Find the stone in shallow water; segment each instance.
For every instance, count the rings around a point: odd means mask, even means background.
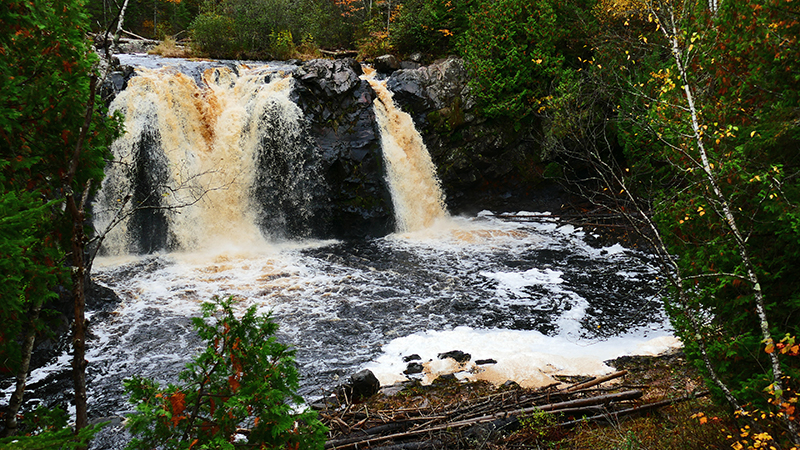
[[[406,369],[403,373],[407,375],[414,374],[422,373],[424,368],[423,369],[423,365],[417,362],[412,362],[408,364]]]
[[[404,356],[402,359],[402,361],[407,363],[413,361],[417,360],[421,360],[421,357],[417,354],[411,354],[413,355]]]
[[[491,359],[484,359],[476,360],[475,363],[477,365],[482,365],[497,364],[497,361],[493,359],[489,358]]]
[[[455,350],[447,352],[438,354],[438,358],[441,359],[451,358],[459,363],[463,363],[467,362],[471,359],[471,355],[462,351],[458,350]]]

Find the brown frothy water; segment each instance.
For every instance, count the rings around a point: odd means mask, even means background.
[[[135,167],[135,150],[145,134],[156,132],[158,149],[152,158],[164,161],[168,179],[159,181],[157,196],[162,207],[173,208],[167,213],[170,235],[170,245],[183,250],[218,248],[249,248],[265,246],[265,242],[256,224],[251,200],[261,135],[260,125],[270,104],[278,102],[288,106],[276,109],[284,114],[301,114],[288,97],[292,79],[273,76],[271,82],[265,83],[265,72],[240,66],[238,75],[227,67],[207,69],[202,77],[206,87],[199,87],[192,78],[171,68],[157,69],[140,69],[128,86],[113,102],[111,108],[124,113],[126,134],[116,141],[113,149],[118,167]],[[125,194],[133,191],[133,180],[127,179],[122,168],[116,174],[112,168],[107,176],[114,185],[110,193],[101,192],[98,200],[113,213],[115,200],[120,205]],[[127,221],[123,220],[106,242],[110,254],[124,254],[129,241]]]
[[[429,153],[414,125],[412,118],[408,114],[397,108],[393,101],[392,94],[386,87],[385,82],[373,79],[369,71],[365,77],[379,97],[374,102],[374,108],[380,131],[383,153],[387,168],[387,176],[395,210],[398,232],[412,232],[431,227],[436,220],[447,217],[442,189]]]

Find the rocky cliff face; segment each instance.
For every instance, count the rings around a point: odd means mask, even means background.
[[[328,190],[327,207],[319,222],[325,224],[321,233],[343,238],[356,237],[366,235],[385,235],[393,230],[393,221],[391,207],[391,198],[385,180],[381,154],[380,140],[372,106],[375,95],[368,83],[358,78],[362,73],[360,64],[351,59],[338,60],[313,60],[302,65],[293,75],[298,82],[294,94],[309,123],[312,136],[318,146],[318,154],[321,159],[321,168]]]
[[[378,64],[388,77],[387,85],[398,105],[412,116],[432,156],[445,191],[449,210],[454,213],[477,211],[483,209],[513,209],[529,197],[531,188],[535,186],[540,168],[534,158],[536,145],[529,130],[516,131],[513,123],[486,120],[477,113],[468,85],[468,73],[459,59],[452,58],[424,67],[408,64]],[[337,60],[314,60],[300,64],[288,63],[280,68],[296,80],[292,98],[304,112],[310,141],[316,146],[314,153],[325,184],[324,192],[317,195],[320,206],[314,211],[312,234],[319,237],[352,238],[390,233],[394,228],[391,199],[385,178],[379,133],[372,106],[375,94],[367,82],[360,79],[362,67],[352,59]],[[130,68],[123,67],[112,75],[104,89],[104,96],[108,99],[121,90],[134,73]]]
[[[425,67],[394,71],[387,82],[388,88],[394,92],[395,101],[406,111],[412,114],[436,165],[446,193],[451,212],[472,212],[482,209],[511,209],[541,202],[531,189],[541,182],[542,167],[537,158],[539,146],[530,129],[516,130],[513,122],[488,120],[479,115],[468,85],[469,77],[461,59],[451,58]]]

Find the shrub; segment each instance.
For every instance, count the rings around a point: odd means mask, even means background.
[[[454,50],[455,37],[461,35],[467,26],[467,14],[472,6],[472,2],[445,0],[424,1],[420,0],[408,0],[398,6],[396,13],[393,15],[390,39],[393,47],[401,53],[406,54],[422,50],[433,56],[444,56]]]
[[[224,57],[234,55],[240,52],[241,48],[234,39],[234,22],[232,18],[213,13],[205,13],[197,16],[191,25],[191,31],[193,44],[198,51],[213,57]]]
[[[22,427],[25,433],[24,435],[17,435],[0,439],[0,448],[7,450],[51,450],[55,449],[66,450],[81,449],[86,447],[97,432],[109,422],[97,424],[80,430],[76,434],[68,424],[69,417],[63,409],[59,408],[48,409],[40,406],[35,410],[25,415],[22,421]]]
[[[273,57],[280,60],[292,58],[296,54],[296,49],[293,40],[292,33],[289,31],[278,31],[270,34],[271,52]]]
[[[298,373],[294,363],[294,351],[275,339],[276,325],[269,316],[257,316],[253,306],[238,320],[234,314],[231,298],[222,300],[215,296],[214,302],[203,304],[203,317],[192,319],[199,334],[207,343],[206,349],[195,358],[180,375],[183,384],[161,388],[157,382],[137,376],[125,382],[125,388],[138,413],[128,417],[128,428],[135,437],[127,448],[144,450],[153,448],[174,449],[200,448],[209,449],[233,448],[233,442],[263,449],[323,448],[326,430],[312,410],[296,412],[296,406],[304,401],[296,392],[298,387]],[[215,322],[212,318],[219,307],[220,313]]]

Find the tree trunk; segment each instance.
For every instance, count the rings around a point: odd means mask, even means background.
[[[22,404],[33,347],[35,342],[36,332],[34,324],[37,322],[42,306],[38,301],[33,307],[29,319],[30,325],[26,332],[22,348],[22,358],[21,365],[17,374],[15,389],[10,398],[8,407],[6,411],[6,427],[5,434],[7,437],[15,434],[17,429],[17,425],[16,417]]]
[[[86,347],[85,340],[86,329],[85,312],[85,277],[84,254],[84,230],[83,223],[85,216],[82,205],[78,208],[74,194],[68,197],[68,207],[73,223],[72,235],[73,293],[74,310],[73,349],[73,379],[75,395],[76,419],[76,431],[86,427],[88,423],[87,403],[85,370],[87,363],[85,356]]]
[[[73,186],[79,165],[83,147],[83,143],[89,130],[94,113],[94,103],[98,79],[94,76],[90,76],[90,94],[83,123],[70,162],[69,170],[63,179],[63,184],[68,193],[66,197],[66,209],[72,221],[72,228],[71,245],[73,270],[72,274],[74,311],[73,346],[73,378],[75,395],[76,417],[76,433],[87,426],[88,420],[85,370],[87,363],[85,359],[85,351],[86,347],[85,294],[86,281],[85,258],[86,237],[84,228],[85,212],[84,207],[87,201],[92,181],[87,182],[81,196],[76,193]]]
[[[125,0],[120,10],[117,22],[117,27],[116,31],[114,35],[114,39],[115,46],[119,41],[120,34],[122,30],[125,14],[129,1],[130,0]]]

